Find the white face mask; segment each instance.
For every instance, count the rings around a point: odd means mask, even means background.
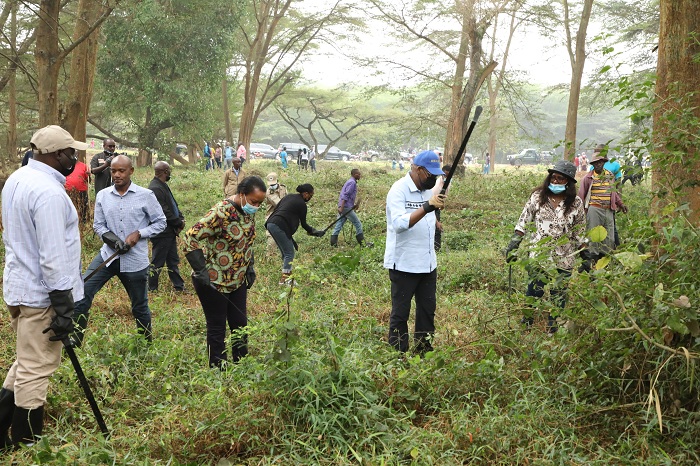
[[[273,189],[273,191],[278,189],[279,185],[278,183],[274,183],[276,184],[272,184],[269,186],[272,191]]]

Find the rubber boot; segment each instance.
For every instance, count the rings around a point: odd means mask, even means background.
[[[143,335],[147,342],[150,343],[152,342],[152,328],[151,321],[143,321],[138,319],[136,320],[137,332],[142,335]]]
[[[330,238],[330,245],[333,247],[337,247],[338,239],[338,235],[332,235]]]
[[[373,247],[373,243],[368,241],[366,242],[365,243],[364,234],[362,233],[356,235],[356,239],[358,243],[362,246],[365,246],[369,248]]]
[[[43,427],[44,407],[42,406],[31,410],[19,407],[15,407],[12,423],[11,433],[12,437],[12,442],[16,447],[22,443],[31,446],[42,435]]]
[[[0,391],[0,449],[4,449],[12,445],[8,433],[9,429],[12,424],[13,416],[15,409],[15,399],[14,392],[3,388]]]

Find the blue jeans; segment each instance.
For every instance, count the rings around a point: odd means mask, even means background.
[[[342,229],[346,221],[349,220],[353,225],[355,229],[356,235],[362,234],[363,232],[362,224],[355,212],[350,210],[352,207],[348,208],[344,208],[342,214],[338,214],[338,216],[346,214],[349,210],[350,212],[350,213],[335,223],[335,226],[333,231],[332,236],[337,236]]]
[[[282,273],[291,273],[293,260],[295,255],[295,250],[293,240],[287,236],[285,232],[280,227],[273,223],[267,223],[266,225],[267,231],[271,234],[277,245],[281,253],[283,260]]]
[[[118,258],[109,265],[102,268],[84,284],[84,298],[75,304],[74,322],[76,323],[76,336],[80,345],[82,343],[83,335],[89,319],[89,312],[95,295],[112,277],[117,276],[121,281],[129,296],[131,303],[132,313],[135,318],[138,332],[143,334],[149,342],[152,337],[151,314],[148,304],[148,267],[136,272],[120,272],[120,262]],[[87,276],[99,267],[104,261],[99,252],[84,273],[83,278]]]

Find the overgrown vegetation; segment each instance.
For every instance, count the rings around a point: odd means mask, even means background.
[[[151,295],[155,340],[149,347],[136,335],[126,296],[119,283],[113,281],[97,295],[84,348],[77,351],[113,436],[103,440],[67,360],[51,380],[45,437],[39,446],[3,456],[8,464],[324,464],[697,464],[699,427],[697,361],[698,258],[699,236],[672,207],[659,218],[649,216],[649,182],[623,191],[631,214],[617,217],[623,244],[609,264],[589,275],[573,274],[565,317],[571,323],[550,339],[541,327],[524,334],[518,323],[524,308],[525,273],[516,265],[512,271],[513,292],[509,294],[508,269],[501,253],[530,190],[542,182],[544,168],[498,170],[488,178],[469,171],[452,186],[443,221],[446,229],[439,263],[436,351],[425,358],[401,357],[385,344],[390,304],[388,275],[382,267],[385,228],[384,200],[391,183],[402,175],[387,164],[364,163],[359,214],[374,249],[359,249],[346,225],[338,250],[300,231],[296,271],[297,287],[277,286],[281,262],[277,255],[266,257],[262,215],[256,249],[258,279],[249,296],[249,357],[222,373],[206,366],[204,317],[195,294],[175,294],[163,274],[160,292]],[[317,175],[298,171],[294,165],[280,178],[291,190],[302,182],[312,182],[317,192],[309,206],[311,226],[324,227],[334,218],[337,195],[351,168],[348,164],[320,163]],[[191,226],[220,196],[220,174],[175,168],[171,186]],[[2,366],[8,368],[14,355],[12,330],[6,317],[0,329]],[[100,244],[88,227],[84,233],[84,264],[92,257]],[[253,162],[248,169],[259,176],[278,169],[272,162]],[[138,168],[136,182],[145,186],[153,173]],[[651,227],[659,220],[667,222],[661,231]]]

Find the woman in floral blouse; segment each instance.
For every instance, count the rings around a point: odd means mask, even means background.
[[[521,214],[506,252],[507,261],[510,262],[516,259],[514,252],[519,246],[527,230],[528,224],[533,223],[528,241],[530,261],[528,265],[529,280],[526,296],[540,298],[544,295],[544,286],[553,281],[550,293],[553,303],[563,309],[566,303],[566,283],[575,264],[577,250],[585,246],[586,218],[582,201],[577,196],[575,173],[577,169],[573,163],[563,160],[557,162],[539,187],[533,191]],[[548,333],[552,334],[557,331],[556,317],[550,314],[548,318]],[[533,323],[533,316],[524,316],[522,321],[529,329]],[[548,270],[556,269],[556,274],[548,272]]]
[[[236,362],[247,354],[247,336],[242,332],[247,323],[247,291],[255,282],[254,260],[252,247],[255,236],[255,213],[265,199],[266,185],[260,177],[250,176],[239,182],[237,194],[214,205],[207,214],[192,226],[186,233],[186,257],[193,269],[192,278],[194,287],[202,305],[207,324],[207,346],[210,366],[222,369],[227,358],[225,340],[227,323],[232,335],[232,361]]]

